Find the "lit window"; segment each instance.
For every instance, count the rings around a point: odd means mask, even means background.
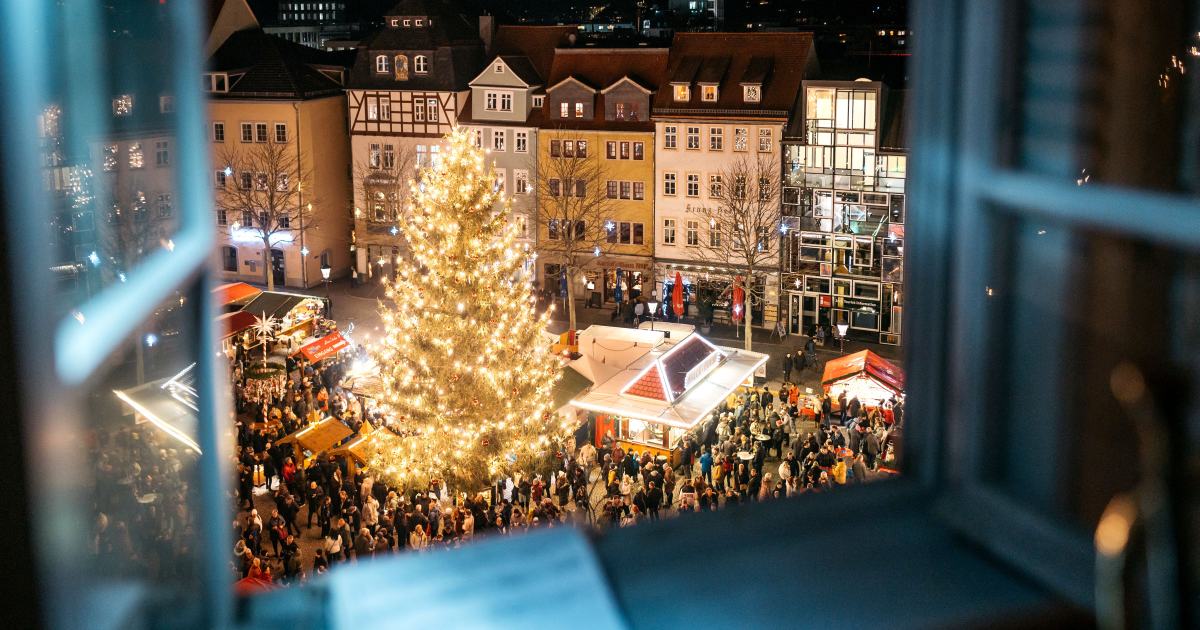
[[[770,152],[772,149],[772,133],[770,128],[760,128],[759,133],[758,152]]]
[[[734,129],[734,145],[733,147],[734,151],[746,151],[748,148],[748,128],[739,128]]]
[[[514,170],[513,174],[514,180],[514,194],[527,194],[530,192],[529,181],[529,174],[527,170]]]
[[[756,103],[761,101],[761,86],[756,84],[754,85],[747,85],[743,86],[743,93],[744,101],[748,103]]]
[[[129,168],[134,169],[139,169],[144,167],[145,162],[143,150],[140,143],[134,142],[136,143],[131,143],[128,149],[128,160]]]
[[[560,117],[565,118],[569,117],[569,104],[563,101],[560,105]]]
[[[377,55],[375,62],[375,69],[377,73],[387,73],[389,70],[388,56],[384,55]]]
[[[367,117],[368,122],[378,120],[379,115],[378,108],[378,99],[375,97],[367,97],[366,101]]]
[[[437,98],[427,98],[427,118],[428,122],[438,122],[439,118],[439,103]]]
[[[584,114],[584,104],[581,102],[575,102],[575,118],[582,118]]]
[[[375,169],[380,168],[381,160],[381,145],[377,144],[369,144],[369,167]]]
[[[131,114],[133,105],[133,96],[129,94],[123,94],[113,99],[112,103],[113,113],[116,116],[127,116]]]
[[[119,148],[117,144],[110,144],[103,147],[103,171],[114,171],[117,169]]]
[[[423,55],[419,55],[414,58],[414,65],[413,63],[414,72],[418,74],[426,74],[428,71],[428,58]]]
[[[686,102],[690,100],[690,89],[688,85],[673,85],[674,101],[679,102]]]
[[[712,85],[702,86],[702,101],[709,102],[716,102],[718,99],[718,86]]]

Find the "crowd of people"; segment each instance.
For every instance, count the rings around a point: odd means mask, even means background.
[[[866,482],[892,461],[901,436],[903,403],[892,401],[871,409],[855,400],[823,398],[808,414],[797,384],[745,388],[731,395],[668,456],[622,444],[609,433],[596,445],[567,443],[557,456],[557,469],[539,474],[512,473],[482,492],[462,494],[433,482],[428,488],[396,488],[360,469],[349,475],[345,461],[324,454],[298,463],[279,439],[323,418],[334,418],[356,434],[364,421],[383,428],[387,421],[363,406],[365,401],[338,386],[351,357],[334,358],[317,365],[287,358],[282,381],[252,383],[245,378],[245,358],[240,351],[234,362],[237,422],[238,517],[233,525],[236,542],[232,566],[238,577],[267,582],[294,582],[328,570],[333,565],[389,553],[458,545],[479,536],[502,535],[571,522],[601,527],[626,526],[679,513],[725,509],[739,504],[832,490],[840,485]]]

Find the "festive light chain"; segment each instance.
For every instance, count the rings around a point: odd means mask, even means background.
[[[517,226],[509,221],[510,202],[497,192],[494,174],[466,134],[460,131],[447,135],[447,148],[438,164],[425,169],[413,185],[408,218],[400,227],[409,250],[395,259],[396,279],[384,281],[386,298],[379,303],[385,334],[367,347],[380,372],[380,402],[399,438],[367,440],[370,464],[402,488],[423,488],[436,478],[465,491],[485,488],[502,472],[521,470],[527,474],[546,468],[562,440],[574,429],[553,410],[551,391],[560,374],[562,359],[551,353],[541,334],[550,319],[535,312],[536,301],[526,282],[519,280],[533,255],[518,244]]]

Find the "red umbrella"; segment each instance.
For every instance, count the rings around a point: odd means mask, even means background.
[[[274,584],[270,581],[259,578],[246,577],[241,579],[234,583],[235,592],[240,595],[248,595],[259,591],[270,590],[274,588]]]
[[[740,276],[736,278],[736,283],[732,292],[732,318],[735,323],[741,321],[744,313],[744,291],[741,285],[742,279]]]
[[[684,301],[683,285],[680,272],[676,272],[672,294],[672,307],[673,311],[677,317],[683,317]]]

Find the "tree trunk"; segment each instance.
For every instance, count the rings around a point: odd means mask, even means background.
[[[567,307],[569,322],[569,330],[576,331],[576,309],[574,295],[574,278],[572,273],[572,269],[568,266],[566,282],[567,292]]]
[[[273,262],[269,240],[269,238],[264,238],[264,253],[263,253],[265,277],[265,282],[268,291],[274,291],[273,268]]]
[[[745,350],[750,351],[752,347],[752,303],[753,299],[751,293],[747,288],[743,287],[744,294],[743,315],[745,342]]]

